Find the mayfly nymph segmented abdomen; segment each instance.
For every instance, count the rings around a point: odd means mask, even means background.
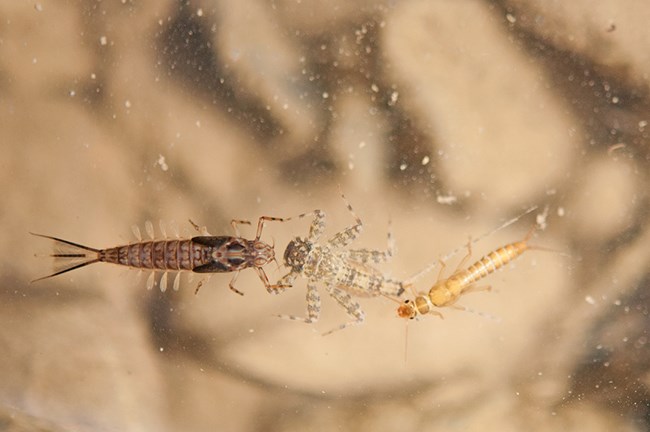
[[[190,239],[151,241],[146,241],[99,250],[97,254],[97,261],[111,263],[141,269],[198,271],[201,267],[208,265],[213,261],[211,258],[213,247],[205,245],[205,240],[211,240],[220,239],[222,244],[229,237],[197,237]],[[57,241],[63,241],[60,239],[51,238]],[[223,269],[218,271],[231,271]]]
[[[325,228],[325,214],[319,210],[297,216],[298,218],[313,215],[309,236],[305,238],[297,237],[290,241],[284,253],[284,263],[291,270],[278,283],[291,285],[299,275],[307,280],[307,319],[290,315],[281,315],[283,318],[311,323],[318,321],[320,310],[320,298],[316,285],[319,281],[325,284],[327,292],[347,311],[345,312],[354,319],[335,328],[325,334],[363,322],[365,316],[358,303],[352,299],[351,295],[369,297],[382,295],[391,296],[400,296],[404,290],[402,283],[387,277],[380,271],[368,263],[381,263],[392,257],[395,248],[389,231],[388,238],[388,247],[386,251],[376,251],[363,249],[353,250],[345,248],[359,236],[362,230],[362,223],[344,196],[342,195],[349,211],[355,220],[355,224],[336,234],[325,243],[317,243]]]
[[[142,241],[138,229],[133,229],[140,241],[126,245],[103,249],[97,249],[50,236],[31,233],[37,236],[54,240],[57,251],[52,255],[58,262],[59,268],[52,274],[36,280],[46,279],[97,262],[106,262],[133,268],[152,271],[147,283],[147,288],[152,288],[155,283],[154,272],[163,272],[159,282],[160,288],[164,292],[167,287],[167,272],[177,272],[173,285],[174,290],[179,289],[179,277],[181,272],[191,272],[205,274],[231,272],[235,273],[229,285],[230,289],[237,293],[243,294],[234,287],[239,271],[253,267],[269,292],[276,292],[289,286],[280,284],[271,285],[263,269],[264,265],[275,260],[274,247],[259,240],[266,220],[283,221],[281,218],[263,216],[259,218],[256,239],[250,240],[240,237],[236,224],[251,224],[247,221],[232,220],[231,224],[237,236],[215,236],[205,235],[193,237],[189,239],[171,239],[157,240],[153,239],[153,228],[150,222],[146,224],[146,231],[152,239]],[[200,228],[190,221],[195,228],[204,234],[208,234],[206,228]],[[197,293],[202,284],[202,280],[195,289]]]

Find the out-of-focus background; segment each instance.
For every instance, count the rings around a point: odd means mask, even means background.
[[[0,1],[0,232],[0,431],[230,431],[647,430],[650,426],[649,276],[650,6],[646,1],[555,2],[524,0],[480,1],[313,0],[161,1]],[[327,212],[327,238],[354,222],[339,195],[339,185],[364,223],[364,233],[351,247],[383,250],[390,224],[399,252],[382,270],[396,279],[407,278],[454,250],[447,272],[455,269],[469,235],[476,238],[536,204],[539,210],[474,244],[474,259],[506,243],[522,239],[536,220],[541,226],[529,243],[540,247],[485,280],[494,290],[465,296],[459,303],[480,313],[443,309],[445,320],[430,316],[407,324],[396,316],[396,304],[387,298],[360,298],[366,323],[322,338],[321,333],[349,319],[324,290],[321,320],[312,326],[276,318],[277,314],[305,315],[305,280],[279,296],[268,295],[253,271],[242,271],[237,284],[244,298],[227,290],[231,274],[216,275],[194,296],[195,283],[184,281],[179,292],[147,290],[137,271],[101,264],[31,284],[50,270],[48,241],[28,235],[31,230],[102,248],[130,242],[130,225],[161,220],[189,227],[188,218],[208,226],[212,234],[231,234],[230,220],[293,216],[318,208]],[[268,224],[263,237],[281,257],[290,238],[308,233],[309,220]],[[416,282],[416,290],[427,290],[437,277],[437,267]],[[287,271],[271,263],[266,269],[273,282]],[[242,234],[252,239],[255,229],[243,226]]]

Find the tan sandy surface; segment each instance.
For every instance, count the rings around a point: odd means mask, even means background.
[[[484,1],[281,0],[273,1],[0,1],[0,233],[0,431],[464,431],[647,430],[650,426],[650,299],[649,152],[650,114],[650,5],[645,1],[555,2],[523,0]],[[128,243],[131,224],[162,220],[191,230],[187,218],[206,225],[213,234],[229,234],[232,218],[256,220],[261,215],[289,217],[318,208],[327,212],[327,237],[353,223],[338,192],[341,187],[365,225],[353,248],[384,249],[389,220],[398,252],[382,270],[396,278],[407,278],[458,248],[446,271],[455,269],[469,236],[478,237],[536,204],[536,212],[474,244],[474,258],[523,237],[536,220],[541,226],[530,243],[551,250],[534,250],[484,281],[494,290],[465,296],[458,303],[478,313],[443,309],[444,321],[432,316],[407,324],[396,316],[396,304],[387,298],[360,298],[366,322],[323,338],[321,333],[349,319],[322,288],[322,319],[312,326],[280,319],[275,314],[305,315],[305,279],[279,296],[268,295],[253,271],[242,272],[236,284],[244,298],[228,291],[229,274],[216,275],[194,296],[195,282],[183,281],[180,292],[149,290],[137,271],[99,264],[30,285],[30,281],[49,272],[48,241],[28,235],[29,230],[99,247]],[[308,233],[309,220],[268,224],[263,238],[274,245],[280,259],[290,238]],[[416,290],[427,290],[438,276],[437,267],[417,281]],[[287,271],[272,264],[266,270],[274,282]],[[253,238],[254,228],[242,227],[242,234]]]

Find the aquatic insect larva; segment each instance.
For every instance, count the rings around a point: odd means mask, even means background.
[[[181,271],[207,274],[214,273],[235,272],[229,286],[236,293],[243,294],[233,286],[240,271],[247,268],[254,268],[268,292],[276,292],[291,286],[286,284],[271,285],[263,268],[268,263],[275,260],[274,247],[260,240],[265,221],[284,221],[280,218],[263,216],[258,221],[256,239],[250,240],[241,237],[236,224],[251,224],[247,221],[233,220],[231,224],[235,232],[235,236],[217,236],[203,235],[185,239],[180,238],[156,240],[151,222],[144,224],[150,240],[141,240],[138,228],[133,228],[139,242],[103,249],[97,249],[52,236],[32,233],[33,235],[54,240],[56,252],[50,255],[54,258],[57,269],[54,273],[36,280],[46,279],[98,262],[105,262],[139,269],[152,271],[147,283],[147,288],[151,289],[154,284],[154,273],[163,272],[159,285],[162,292],[167,289],[167,272],[177,273],[172,286],[174,290],[178,290]],[[190,221],[197,230],[200,228]],[[208,234],[204,228],[202,234]],[[161,224],[161,232],[165,231]],[[200,282],[196,291],[201,287]]]

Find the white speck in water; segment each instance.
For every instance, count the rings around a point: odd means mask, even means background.
[[[585,301],[589,304],[594,305],[596,303],[595,300],[592,296],[588,295],[585,297]]]
[[[365,141],[361,141],[359,144],[359,148],[361,149],[365,147],[367,146],[365,145],[367,145]]]
[[[262,200],[260,196],[257,196],[256,199],[256,203],[259,204],[263,201]]]
[[[35,10],[38,12],[42,12],[43,10],[42,4],[40,3],[36,3],[34,6]]]
[[[196,127],[199,128],[201,127],[201,123],[200,120],[197,120],[195,123]]]
[[[353,170],[354,169],[354,165],[353,161],[349,161],[348,164],[348,168],[349,170]]]
[[[107,37],[105,36],[101,36],[100,39],[100,44],[103,46],[107,45]]]
[[[256,331],[252,328],[251,328],[247,331],[250,333],[254,333]]]
[[[90,78],[93,80],[95,80],[97,76],[96,75],[95,73],[91,73]]]
[[[402,172],[403,171],[409,166],[405,163],[402,163],[399,168]]]
[[[390,100],[388,103],[389,106],[391,106],[395,105],[398,99],[399,95],[397,91],[393,91],[390,96]]]
[[[548,215],[549,207],[550,206],[546,205],[543,212],[542,213],[537,215],[536,218],[536,223],[539,227],[540,229],[545,230],[547,225],[546,220]]]
[[[608,155],[611,155],[616,151],[620,149],[622,149],[626,147],[626,144],[624,143],[616,143],[616,144],[609,146],[607,152]]]
[[[424,156],[421,162],[423,164],[421,165],[426,165],[430,162],[430,158],[428,156]]]
[[[164,350],[163,346],[162,348],[161,346],[159,349],[160,352],[163,352]]]
[[[37,59],[35,56],[32,60],[32,63],[35,64],[39,61]]]
[[[619,306],[622,304],[621,300],[618,299],[614,301],[614,305]]]
[[[615,97],[612,97],[612,103],[616,104],[620,101],[618,97],[617,96],[613,96]]]
[[[506,18],[509,23],[514,24],[516,21],[517,20],[515,16],[509,13],[507,15],[506,13]]]
[[[379,87],[375,84],[373,83],[371,86],[371,90],[376,93],[379,91]]]
[[[201,17],[203,16],[203,12],[202,8],[197,9],[197,13],[196,11],[197,16]]]
[[[639,120],[638,126],[640,131],[643,131],[644,129],[648,124],[648,122],[644,120],[640,121]]]
[[[157,164],[160,165],[160,166],[163,171],[167,171],[168,170],[168,166],[166,163],[165,158],[163,155],[159,154],[159,157],[157,161]]]
[[[326,99],[329,97],[329,94],[326,92],[323,92],[322,96],[325,100]]]
[[[73,97],[76,96],[76,91],[74,90],[70,90],[69,92],[69,96]]]
[[[457,197],[453,195],[448,195],[444,196],[439,194],[436,198],[436,199],[439,204],[443,204],[450,205],[456,202],[457,201]]]
[[[130,100],[126,100],[125,102],[125,106],[128,110],[129,107],[130,109],[132,105],[131,104]]]
[[[557,214],[559,217],[563,217],[565,215],[565,211],[563,207],[558,207]]]

